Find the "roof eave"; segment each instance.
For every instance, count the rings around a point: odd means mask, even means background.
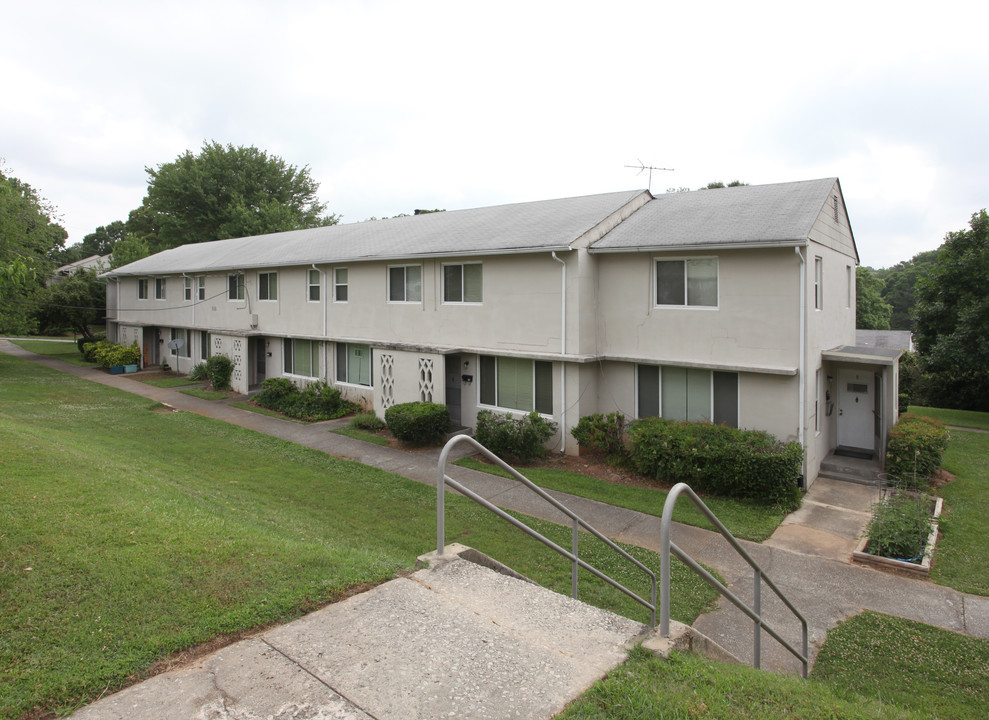
[[[809,243],[807,238],[776,241],[743,241],[732,243],[695,244],[685,245],[648,245],[618,248],[607,248],[591,247],[587,252],[596,254],[620,253],[686,251],[693,252],[707,250],[728,250],[803,247]]]

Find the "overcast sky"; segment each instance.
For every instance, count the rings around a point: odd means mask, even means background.
[[[146,189],[146,166],[155,167],[209,141],[255,146],[310,170],[329,209],[348,223],[426,208],[454,209],[644,188],[649,176],[623,166],[639,163],[673,169],[653,173],[652,192],[738,179],[754,185],[835,176],[840,178],[862,263],[883,268],[941,244],[946,231],[966,228],[972,213],[989,205],[989,44],[985,39],[989,4],[982,2],[647,2],[475,2],[393,1],[63,2],[0,0],[4,100],[0,108],[0,155],[6,172],[28,182],[58,207],[71,244],[140,205]]]

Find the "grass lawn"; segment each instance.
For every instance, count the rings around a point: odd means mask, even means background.
[[[667,494],[666,490],[615,484],[577,473],[553,468],[530,467],[517,469],[538,486],[661,517]],[[767,539],[787,514],[779,508],[750,502],[705,496],[704,502],[736,537],[757,542]],[[712,529],[711,523],[686,499],[678,501],[674,511],[674,520],[689,525]],[[483,463],[473,458],[465,458],[455,464],[505,477],[510,475],[499,467]]]
[[[332,430],[331,432],[363,441],[383,446],[387,446],[389,443],[387,439],[375,433],[359,428],[348,425]]]
[[[284,414],[255,405],[247,401],[239,401],[229,404],[233,407],[263,415],[301,424],[306,424],[305,421],[290,417]]]
[[[987,530],[989,526],[989,434],[960,430],[952,430],[949,444],[943,458],[943,467],[956,476],[956,480],[939,489],[946,505],[946,511],[941,516],[939,537],[935,551],[931,574],[935,582],[952,587],[963,592],[989,596],[989,546]]]
[[[989,640],[973,638],[914,622],[868,612],[849,619],[828,633],[809,680],[757,671],[749,667],[719,663],[691,654],[675,655],[666,663],[639,647],[629,659],[560,715],[560,720],[637,720],[641,718],[715,718],[727,720],[803,720],[868,719],[958,720],[985,717],[989,690]]]
[[[190,413],[159,413],[148,400],[0,354],[0,641],[0,717],[9,720],[68,710],[143,677],[157,660],[201,642],[288,620],[356,589],[392,578],[435,543],[435,490],[408,479]],[[471,545],[547,586],[568,593],[568,563],[467,500],[448,496],[447,539]],[[713,593],[675,562],[673,616],[688,623],[712,601]],[[581,575],[581,599],[643,621],[648,612],[591,577]],[[611,553],[585,539],[581,554],[644,596],[649,590],[637,570],[616,569]],[[535,528],[566,545],[569,529],[532,519]],[[634,548],[630,552],[658,570],[658,555]]]
[[[96,363],[85,362],[82,357],[75,342],[67,342],[39,339],[24,340],[10,341],[26,350],[41,355],[50,356],[81,367],[98,367]]]
[[[909,411],[919,415],[931,417],[947,425],[989,430],[989,413],[983,412],[933,408],[921,406],[910,406]]]
[[[211,401],[227,399],[231,396],[226,392],[192,388],[178,391],[184,394]]]
[[[202,387],[203,383],[193,381],[186,377],[163,378],[155,379],[142,379],[138,376],[137,379],[144,383],[155,387],[164,388],[186,387],[192,385],[198,385]]]

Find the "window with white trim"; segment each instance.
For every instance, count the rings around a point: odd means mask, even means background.
[[[463,264],[452,264],[443,266],[443,303],[482,303],[482,263],[465,263]]]
[[[155,300],[166,300],[166,278],[155,278]]]
[[[394,303],[420,303],[422,298],[421,265],[409,265],[407,266],[393,266],[388,268],[388,301]]]
[[[244,300],[245,296],[245,280],[243,274],[233,274],[228,276],[228,300]]]
[[[718,259],[714,257],[697,258],[662,260],[655,260],[655,304],[659,306],[718,307]]]
[[[203,301],[206,299],[206,276],[198,276],[197,280],[198,292],[198,300]]]
[[[175,349],[170,349],[170,355],[178,357],[191,357],[190,340],[190,334],[188,329],[178,328],[172,328],[170,335],[171,341],[182,340],[181,348]]]
[[[285,374],[290,374],[313,378],[319,377],[319,342],[315,341],[299,339],[284,339],[283,344],[283,366]]]
[[[149,280],[146,278],[138,278],[138,299],[145,300],[149,298]]]
[[[348,302],[348,268],[336,268],[334,271],[334,298],[335,302]]]
[[[816,310],[823,310],[823,259],[820,257],[815,257],[814,272],[814,305]]]
[[[183,278],[184,280],[184,299],[188,301],[192,301],[192,278],[187,276]]]
[[[372,355],[369,345],[350,343],[336,343],[336,380],[339,382],[370,387],[372,383],[371,361]]]
[[[320,301],[321,293],[321,274],[319,270],[313,269],[309,269],[307,273],[307,300],[310,302],[316,302]]]
[[[738,427],[738,373],[672,366],[639,365],[637,369],[637,418],[662,416],[670,420],[708,422]]]
[[[203,330],[199,331],[200,337],[200,358],[203,360],[207,360],[209,356],[209,351],[210,337],[208,331]]]
[[[553,371],[551,362],[498,356],[487,356],[481,355],[479,361],[479,378],[480,404],[529,412],[535,411],[550,416],[553,412]]]
[[[277,300],[277,272],[258,272],[258,299],[264,301],[272,301]]]

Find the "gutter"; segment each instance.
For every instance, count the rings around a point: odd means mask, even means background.
[[[793,247],[800,261],[799,284],[800,299],[799,304],[799,340],[798,391],[799,395],[798,412],[798,441],[803,451],[802,467],[804,482],[806,484],[807,472],[807,456],[805,442],[805,428],[806,420],[805,415],[806,365],[806,259],[802,253],[800,247]]]
[[[556,251],[552,251],[551,255],[554,260],[560,263],[562,267],[561,282],[561,348],[560,353],[561,357],[566,357],[567,299],[567,272],[566,262],[557,256]],[[561,439],[560,452],[564,452],[566,445],[566,362],[562,359],[561,364]]]

